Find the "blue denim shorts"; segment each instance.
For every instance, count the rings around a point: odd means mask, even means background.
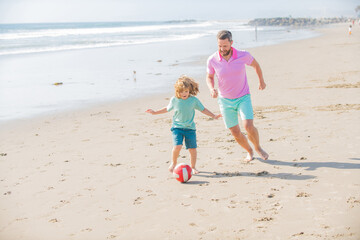
[[[196,134],[196,130],[191,129],[177,128],[171,128],[173,138],[173,142],[174,146],[181,145],[183,145],[183,141],[185,138],[185,143],[186,149],[193,148],[197,148]]]

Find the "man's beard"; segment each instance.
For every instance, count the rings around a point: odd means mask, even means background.
[[[221,52],[221,55],[225,57],[229,55],[231,52],[231,48],[229,51],[225,52]]]

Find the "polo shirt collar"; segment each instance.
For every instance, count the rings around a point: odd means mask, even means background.
[[[237,57],[237,50],[235,48],[231,47],[232,51],[232,55],[229,60],[232,58],[232,59],[236,59]],[[220,51],[217,52],[218,60],[221,61],[222,61],[223,58],[221,54],[220,55]]]

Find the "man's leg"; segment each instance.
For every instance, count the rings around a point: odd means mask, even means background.
[[[245,149],[248,153],[247,158],[246,156],[245,161],[249,162],[249,161],[253,160],[253,156],[254,154],[253,150],[249,144],[249,143],[246,137],[241,133],[239,125],[237,125],[228,129],[230,130],[230,131],[233,136],[239,145]]]
[[[243,124],[245,129],[247,133],[248,139],[253,143],[255,150],[260,156],[263,160],[267,160],[269,156],[265,151],[261,148],[259,138],[259,134],[257,129],[254,125],[253,123],[253,119],[246,119],[248,120],[243,120]]]

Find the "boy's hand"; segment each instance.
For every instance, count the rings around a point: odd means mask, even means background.
[[[148,113],[153,114],[156,112],[154,110],[150,109],[149,109],[144,112]]]
[[[214,119],[216,119],[216,120],[220,118],[221,116],[222,118],[222,114],[219,114],[215,116]]]

